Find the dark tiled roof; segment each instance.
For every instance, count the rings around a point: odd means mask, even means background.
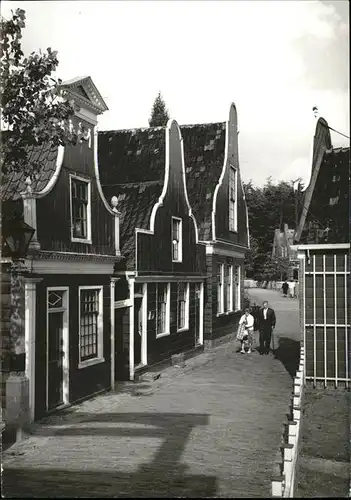
[[[214,124],[194,125],[184,126],[180,127],[183,139],[185,164],[187,188],[189,202],[198,225],[200,240],[209,240],[212,238],[211,231],[211,216],[214,191],[220,177],[224,163],[225,143],[225,123],[212,123]]]
[[[350,147],[341,147],[325,153],[313,192],[310,206],[306,221],[300,242],[313,243],[343,243],[349,241],[349,201],[350,181],[349,177],[350,165]]]
[[[161,194],[162,190],[165,172],[165,127],[156,127],[154,128],[111,131],[103,131],[98,134],[98,157],[100,178],[105,197],[109,200],[114,196],[119,197],[118,209],[121,213],[120,226],[120,240],[121,252],[127,259],[127,269],[133,269],[135,265],[135,228],[149,229],[150,216],[153,207]]]
[[[153,206],[157,202],[162,190],[163,181],[153,181],[141,183],[123,184],[112,186],[103,186],[104,195],[109,199],[116,195],[119,199],[118,208],[121,214],[120,221],[120,245],[122,255],[126,258],[127,264],[127,270],[133,270],[135,267],[135,228],[149,229],[150,217]]]
[[[50,180],[55,171],[58,148],[47,143],[46,144],[28,149],[29,153],[28,162],[40,163],[41,165],[36,179],[32,181],[32,187],[33,191],[40,191],[44,189]],[[3,179],[0,189],[0,195],[1,201],[16,200],[20,198],[20,193],[24,191],[26,187],[25,181],[26,179],[25,174],[21,173],[11,173],[8,177]]]
[[[133,241],[135,227],[146,228],[152,208],[161,194],[165,171],[165,127],[98,132],[98,148],[100,177],[105,195],[109,200],[113,195],[121,195],[124,201],[120,201],[118,206],[119,210],[123,206],[129,217],[122,217],[121,224],[121,251],[129,251]],[[186,125],[180,127],[183,140],[187,188],[189,201],[198,225],[200,240],[211,239],[211,215],[214,190],[222,171],[224,159],[225,137],[225,123],[215,123],[200,125]],[[145,189],[141,197],[138,189]],[[157,181],[154,185],[148,183]]]
[[[160,180],[164,180],[165,162],[165,127],[156,127],[154,128],[111,131],[103,131],[98,133],[98,148],[100,177],[102,185],[108,185],[132,183]]]

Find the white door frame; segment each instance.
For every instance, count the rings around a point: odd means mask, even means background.
[[[26,353],[25,360],[25,374],[29,381],[29,399],[30,421],[34,421],[35,417],[35,383],[36,367],[35,368],[36,353],[36,286],[43,278],[38,278],[24,277],[25,285],[25,349]]]
[[[203,345],[204,339],[204,282],[203,280],[200,284],[200,290],[199,311],[199,334],[198,341],[199,345]]]
[[[63,286],[51,287],[47,287],[46,300],[46,411],[48,411],[48,399],[49,393],[48,389],[49,373],[49,355],[48,351],[49,345],[49,314],[54,314],[59,312],[63,312],[63,352],[64,352],[62,361],[63,377],[62,383],[63,385],[63,404],[65,405],[69,403],[69,287]],[[49,292],[56,290],[59,291],[63,291],[63,307],[55,309],[49,310],[48,303]]]
[[[144,283],[143,286],[142,310],[142,328],[141,349],[141,363],[146,366],[147,364],[147,283]]]
[[[131,302],[131,306],[129,312],[129,378],[132,382],[134,379],[134,373],[135,369],[134,362],[134,311],[135,307],[134,298],[134,287],[135,279],[127,277],[129,284],[129,295]]]

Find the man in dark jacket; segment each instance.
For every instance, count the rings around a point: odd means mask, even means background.
[[[272,332],[275,327],[276,322],[276,318],[274,310],[268,306],[268,302],[264,300],[263,305],[258,314],[258,318],[260,337],[260,355],[264,354],[268,355],[270,351],[270,347]]]
[[[289,285],[286,280],[285,281],[282,285],[283,296],[286,298],[287,297],[287,293],[289,289]]]

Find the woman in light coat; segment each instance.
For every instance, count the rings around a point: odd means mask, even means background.
[[[253,338],[254,326],[254,317],[250,313],[250,309],[246,308],[244,313],[239,321],[239,326],[237,338],[241,343],[241,353],[245,353],[245,346],[248,346],[248,350],[247,353],[251,353],[252,351]]]

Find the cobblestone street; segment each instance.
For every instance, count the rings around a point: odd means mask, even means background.
[[[281,439],[282,425],[286,418],[292,387],[292,375],[295,365],[294,357],[298,352],[299,328],[297,299],[284,299],[275,291],[255,289],[250,292],[255,301],[260,304],[266,298],[277,313],[275,347],[278,356],[262,356],[256,351],[249,355],[238,354],[238,342],[234,340],[187,361],[185,369],[172,367],[162,372],[160,378],[151,384],[151,389],[143,395],[118,389],[113,393],[102,395],[47,418],[37,424],[31,437],[3,452],[3,496],[8,497],[189,497],[271,497],[271,478]]]

